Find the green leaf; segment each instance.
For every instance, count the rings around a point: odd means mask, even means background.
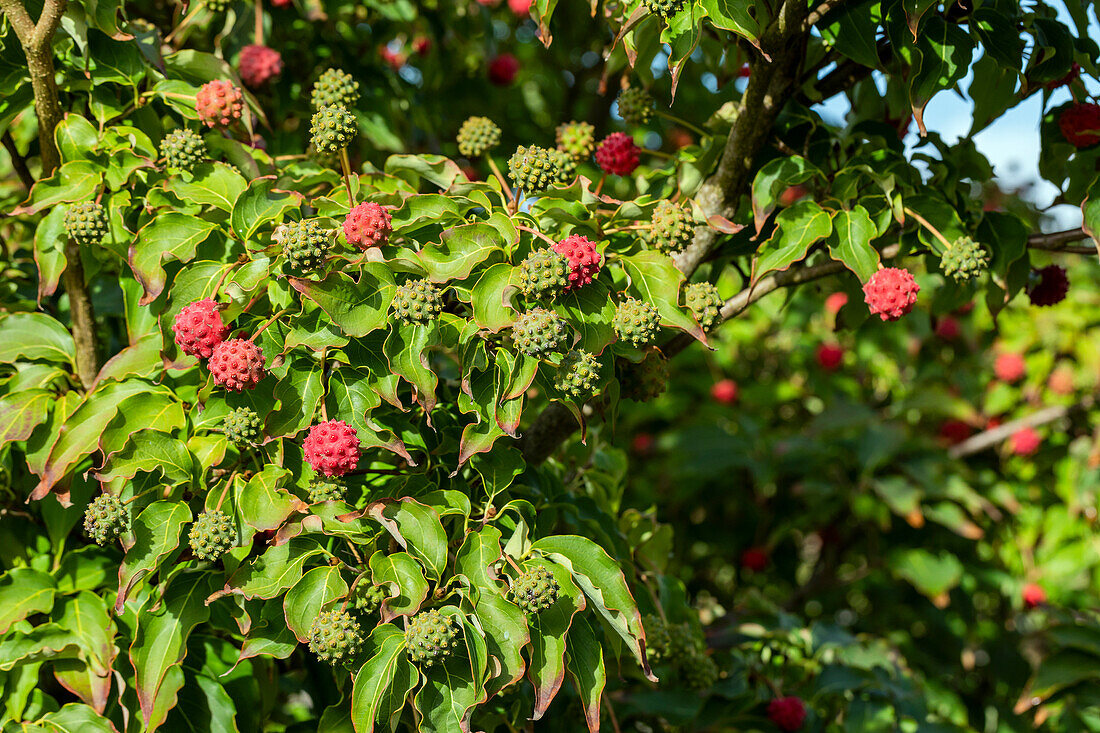
[[[38,426],[48,419],[50,408],[56,397],[46,389],[32,389],[7,395],[0,399],[0,448],[12,442],[27,440]]]
[[[117,651],[114,641],[115,629],[104,600],[98,595],[85,589],[75,596],[63,598],[54,614],[57,624],[72,633],[92,671],[96,676],[107,678],[111,670]]]
[[[776,218],[776,228],[772,235],[762,246],[755,266],[754,277],[756,281],[771,272],[784,271],[793,264],[805,258],[811,246],[827,238],[833,231],[832,216],[813,201],[802,200],[783,210]]]
[[[602,282],[596,281],[562,297],[558,307],[581,335],[576,347],[598,355],[609,345],[615,341],[616,335],[612,324],[615,312],[615,304],[608,287]]]
[[[357,733],[373,733],[376,726],[386,731],[394,731],[409,694],[420,679],[419,671],[411,664],[406,651],[404,632],[393,624],[385,623],[374,627],[367,641],[364,652],[370,657],[355,675],[352,697],[352,719]]]
[[[85,118],[77,114],[68,112],[54,130],[54,137],[63,163],[71,161],[89,158],[98,142],[98,129]]]
[[[876,232],[876,228],[867,210],[857,204],[851,211],[842,210],[835,213],[833,220],[833,229],[828,238],[829,251],[833,259],[840,261],[864,283],[879,269],[880,263],[879,254],[870,243]]]
[[[1087,196],[1082,202],[1081,207],[1083,219],[1082,229],[1092,238],[1100,253],[1100,178],[1092,183]]]
[[[23,633],[11,634],[0,641],[0,672],[7,672],[20,665],[34,663],[44,659],[75,658],[78,650],[77,639],[67,630],[54,623],[48,623],[30,629]]]
[[[311,356],[300,353],[289,362],[286,376],[279,380],[273,391],[273,395],[279,406],[269,414],[265,422],[265,434],[271,437],[288,436],[296,434],[310,426],[323,393],[322,370],[320,362]]]
[[[814,178],[823,178],[822,173],[816,166],[801,156],[794,155],[772,159],[760,168],[753,181],[751,198],[756,232],[760,233],[784,191],[790,186],[803,183]]]
[[[690,314],[679,306],[679,291],[685,277],[675,266],[670,258],[658,252],[647,250],[630,256],[622,257],[623,266],[630,279],[631,289],[643,300],[656,307],[661,317],[662,325],[669,326],[685,332],[702,342],[706,340],[703,331]]]
[[[437,283],[445,283],[452,280],[462,280],[469,276],[474,268],[493,259],[503,258],[505,241],[501,234],[492,226],[482,221],[450,228],[442,232],[440,244],[427,244],[416,255],[428,274],[430,281]]]
[[[699,4],[715,27],[734,32],[748,40],[752,45],[757,46],[760,33],[760,24],[754,16],[753,8],[750,4],[733,0],[702,0]]]
[[[130,250],[130,265],[136,278],[143,286],[145,293],[139,304],[147,305],[157,298],[165,288],[166,274],[162,264],[170,259],[185,263],[194,258],[198,246],[217,228],[217,224],[192,216],[177,212],[169,212],[160,215],[137,232],[136,239]]]
[[[255,657],[264,656],[282,659],[289,657],[298,646],[298,641],[294,634],[287,626],[284,610],[279,603],[269,602],[263,603],[258,622],[254,620],[241,649],[237,663]]]
[[[140,580],[158,568],[163,560],[178,547],[184,526],[193,519],[190,508],[183,502],[162,500],[152,503],[133,519],[131,525],[132,542],[128,548],[119,570],[119,587],[115,610],[121,612],[127,597]]]
[[[27,567],[13,569],[0,576],[0,635],[6,634],[12,625],[35,613],[47,613],[53,608],[56,591],[56,585],[54,579],[43,572]]]
[[[75,361],[75,346],[71,335],[60,323],[50,316],[39,313],[15,313],[0,319],[0,362],[8,364],[23,360],[43,360],[60,364],[73,365]]]
[[[233,212],[236,202],[241,199],[248,183],[243,176],[224,163],[218,162],[206,162],[198,164],[188,180],[178,176],[169,177],[165,182],[165,188],[170,191],[186,204],[208,205],[227,213]]]
[[[74,733],[78,731],[85,733],[117,733],[109,718],[102,715],[87,705],[70,702],[57,711],[48,713],[35,721],[35,726],[51,733]],[[24,730],[32,730],[24,726]]]
[[[838,52],[862,65],[875,69],[880,67],[879,55],[876,43],[876,37],[881,11],[878,3],[868,1],[841,6],[839,12],[831,15],[833,23],[826,28],[822,28],[822,24],[817,25],[822,32],[822,37]]]
[[[524,569],[540,563],[554,575],[560,587],[558,599],[548,608],[529,619],[531,646],[528,675],[534,688],[534,708],[531,719],[537,720],[541,718],[560,689],[565,677],[565,665],[566,637],[577,613],[586,609],[585,596],[574,581],[569,569],[555,562],[529,561],[524,563]]]
[[[272,175],[252,180],[234,201],[230,219],[231,226],[238,239],[243,242],[251,240],[262,227],[270,222],[279,222],[284,214],[299,207],[303,199],[302,195],[295,192],[275,189],[276,180]]]
[[[287,469],[269,463],[262,471],[252,476],[244,486],[238,499],[237,508],[243,522],[256,531],[269,531],[278,529],[294,511],[306,512],[309,508],[302,501],[279,486],[290,473]]]
[[[383,623],[399,616],[410,616],[418,611],[427,596],[428,590],[428,583],[421,566],[409,553],[399,552],[387,555],[377,551],[371,557],[369,563],[374,583],[379,586],[385,583],[394,583],[398,589],[398,595],[383,601],[381,615]]]
[[[923,117],[924,108],[936,93],[952,87],[966,76],[973,56],[974,42],[966,32],[955,23],[949,23],[937,15],[928,19],[917,41],[918,58],[909,82],[909,93],[914,116],[922,135],[926,132]]]
[[[491,332],[496,333],[514,324],[516,314],[506,301],[506,290],[513,268],[509,263],[496,263],[485,270],[472,290],[471,302],[474,320],[478,326]]]
[[[404,497],[400,501],[384,500],[373,503],[367,509],[367,515],[379,522],[402,547],[423,563],[427,571],[427,577],[437,581],[441,578],[446,566],[447,556],[447,535],[435,510],[409,497]]]
[[[60,203],[70,203],[94,199],[97,191],[102,183],[102,168],[88,161],[73,161],[61,165],[50,178],[40,180],[33,186],[28,202],[15,210],[13,214],[32,214]]]
[[[297,583],[303,575],[303,567],[308,560],[322,552],[316,541],[308,537],[295,537],[283,544],[270,546],[261,556],[252,558],[235,571],[229,579],[224,588],[211,594],[209,602],[231,593],[239,595],[248,600],[256,598],[268,599],[276,597]]]
[[[386,160],[384,169],[385,173],[403,178],[415,186],[419,184],[420,179],[426,180],[446,191],[456,179],[464,180],[465,176],[456,163],[441,155],[421,154],[423,155],[392,155]]]
[[[362,265],[358,282],[338,270],[330,273],[324,280],[318,281],[295,278],[287,278],[291,285],[303,295],[316,303],[346,335],[354,337],[361,337],[387,325],[387,317],[396,287],[392,272],[384,264],[371,262]]]
[[[65,215],[69,207],[65,206],[55,206],[42,220],[35,229],[34,238],[34,258],[39,272],[38,299],[52,295],[56,290],[61,276],[67,265],[65,250],[68,237],[64,224]]]
[[[170,485],[190,483],[195,467],[193,456],[187,446],[180,440],[154,430],[141,430],[133,435],[125,448],[112,454],[101,471],[96,474],[96,478],[102,482],[108,482],[131,479],[140,472],[155,473],[163,477],[166,483]]]
[[[957,585],[961,579],[963,569],[960,562],[954,555],[944,552],[936,554],[923,549],[898,550],[890,559],[889,566],[894,574],[912,584],[918,591],[932,599],[942,595]]]
[[[602,645],[587,617],[582,615],[575,622],[569,631],[566,668],[570,678],[582,702],[588,727],[591,733],[597,733],[600,729],[600,704],[606,681],[606,671],[604,662]]]
[[[326,566],[312,569],[304,574],[286,594],[283,605],[287,625],[301,643],[308,643],[311,624],[329,602],[348,594],[348,585],[341,576],[339,567]]]
[[[423,717],[423,728],[434,733],[465,733],[470,730],[469,720],[473,707],[487,699],[483,683],[487,662],[485,643],[477,629],[468,622],[458,609],[452,606],[445,606],[439,610],[444,614],[460,619],[462,627],[462,640],[457,653],[440,668],[427,675],[424,685],[414,698],[414,704]]]
[[[393,372],[401,377],[414,387],[417,402],[421,405],[426,413],[433,409],[437,401],[435,391],[438,384],[438,378],[429,366],[428,351],[430,347],[438,345],[439,338],[437,324],[410,324],[400,323],[389,332],[384,343],[383,350]]]

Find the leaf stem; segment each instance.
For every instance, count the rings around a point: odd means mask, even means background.
[[[286,308],[281,310],[267,320],[249,340],[249,341],[254,343],[257,338],[273,323],[279,318],[290,312],[291,308]]]
[[[551,245],[557,244],[549,236],[533,228],[521,225],[516,225],[517,229],[528,232],[542,239]]]
[[[226,483],[214,509],[216,511],[220,511],[229,489],[231,486],[237,474],[234,472],[226,479]]]
[[[689,129],[702,137],[706,137],[709,133],[702,128],[664,110],[659,109],[655,109],[655,113],[659,116]]]
[[[511,206],[518,209],[518,202],[514,192],[492,157],[493,156],[486,155],[487,162],[492,172],[500,183],[506,195]]]
[[[345,183],[349,199],[349,207],[354,206],[355,202],[354,196],[352,190],[351,180],[352,176],[350,162],[348,155],[347,148],[340,149],[340,158],[344,176]]]
[[[946,249],[951,249],[952,243],[947,240],[942,233],[927,220],[919,214],[908,207],[904,207],[903,211],[914,219],[923,226],[939,240],[943,244]]]
[[[264,44],[263,11],[263,7],[262,0],[255,0],[255,16],[254,39],[254,44],[261,46]]]

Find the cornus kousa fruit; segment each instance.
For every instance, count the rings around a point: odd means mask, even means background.
[[[973,433],[973,428],[967,423],[961,420],[955,419],[948,419],[941,424],[937,432],[938,437],[945,443],[952,446],[957,445],[968,439]]]
[[[331,153],[346,149],[358,134],[358,128],[355,116],[344,107],[340,105],[330,105],[319,108],[314,114],[311,123],[311,144],[318,151]]]
[[[225,417],[223,424],[223,431],[228,440],[235,445],[242,446],[258,443],[262,435],[262,421],[255,411],[247,407],[241,407],[233,410]]]
[[[442,302],[439,291],[432,283],[425,279],[408,282],[396,288],[392,307],[394,313],[401,322],[408,324],[428,324],[437,318],[442,310]]]
[[[653,115],[654,109],[654,99],[650,94],[640,87],[629,87],[621,90],[617,98],[618,112],[627,125],[641,125],[647,123]]]
[[[1040,307],[1053,306],[1065,299],[1069,288],[1069,281],[1064,268],[1057,265],[1049,265],[1033,273],[1034,277],[1034,284],[1030,287],[1028,294],[1031,304]]]
[[[685,0],[643,0],[644,5],[652,12],[666,18],[673,16],[683,8]]]
[[[316,476],[311,480],[308,491],[310,503],[319,503],[327,501],[342,501],[345,497],[347,493],[347,486],[342,480],[335,478],[324,476]]]
[[[350,210],[343,223],[343,230],[348,243],[364,250],[380,246],[387,243],[392,231],[391,215],[386,207],[373,202],[366,202],[355,206]]]
[[[654,400],[666,391],[670,375],[668,360],[656,347],[648,349],[641,362],[634,363],[624,359],[619,359],[619,379],[622,397],[637,402],[644,402]]]
[[[660,664],[668,658],[671,642],[668,626],[664,620],[655,614],[647,614],[641,618],[646,637],[647,645],[646,649],[647,657],[652,664]]]
[[[1026,362],[1020,354],[1009,352],[998,354],[994,362],[994,373],[999,380],[1009,383],[1013,383],[1018,381],[1024,377],[1026,372]]]
[[[556,130],[556,141],[557,149],[569,155],[576,161],[588,160],[592,155],[596,147],[595,138],[595,129],[593,125],[587,122],[572,121],[558,126]]]
[[[625,176],[633,172],[639,166],[639,150],[631,136],[621,132],[616,132],[605,138],[599,145],[595,154],[596,161],[601,170],[608,174]]]
[[[641,346],[649,343],[655,338],[660,326],[660,316],[655,307],[643,301],[630,297],[620,303],[613,318],[613,326],[619,338],[635,346]]]
[[[463,122],[457,135],[457,141],[460,154],[469,158],[478,157],[494,148],[501,142],[501,130],[489,117],[479,116],[471,116]]]
[[[456,618],[451,615],[444,615],[437,608],[415,614],[410,620],[405,633],[406,645],[409,657],[416,664],[423,668],[427,669],[437,664],[442,664],[452,653],[458,642],[459,627]]]
[[[240,118],[243,111],[243,97],[241,91],[230,82],[223,80],[212,80],[201,87],[196,96],[196,111],[200,120],[209,127],[227,127]]]
[[[758,547],[750,547],[743,551],[740,558],[741,568],[755,572],[761,572],[767,567],[769,559],[768,552],[764,548]]]
[[[669,657],[674,664],[682,665],[690,662],[705,651],[706,645],[701,633],[690,624],[685,622],[680,624],[669,625]]]
[[[64,224],[68,237],[81,246],[92,246],[100,244],[108,233],[108,223],[106,211],[102,205],[96,202],[84,202],[73,204],[66,212],[64,218]]]
[[[1075,389],[1075,380],[1073,370],[1067,366],[1060,366],[1053,371],[1049,377],[1047,385],[1050,390],[1056,394],[1064,395],[1068,395],[1073,393]]]
[[[883,321],[894,321],[909,313],[915,305],[919,288],[911,273],[906,269],[890,267],[881,269],[874,273],[863,287],[866,303],[872,316],[878,314]]]
[[[599,272],[602,259],[597,249],[596,244],[583,235],[572,235],[552,245],[552,250],[568,259],[569,271],[567,277],[566,292],[585,286],[592,282]]]
[[[824,343],[819,345],[815,354],[817,363],[821,369],[827,372],[832,372],[839,368],[843,361],[844,353],[843,349],[839,344],[831,343]]]
[[[961,237],[953,242],[944,252],[941,256],[940,266],[945,275],[952,277],[956,282],[966,282],[977,278],[987,268],[989,259],[987,254],[982,245],[967,237]]]
[[[207,364],[215,383],[230,391],[237,392],[254,388],[265,375],[265,361],[261,348],[247,339],[230,339],[219,343],[214,348]]]
[[[665,253],[680,252],[690,244],[694,234],[694,229],[692,223],[693,215],[688,207],[682,207],[663,199],[655,206],[652,216],[651,225],[646,235],[646,239],[651,246]]]
[[[330,106],[341,106],[349,110],[354,108],[360,97],[359,88],[359,83],[343,70],[335,68],[331,68],[323,72],[311,90],[311,104],[314,109]]]
[[[1075,81],[1080,77],[1081,67],[1076,61],[1071,66],[1070,71],[1064,76],[1058,79],[1046,83],[1044,86],[1047,90],[1052,90],[1067,86]]]
[[[825,309],[827,312],[835,315],[847,304],[849,299],[847,294],[843,292],[837,292],[829,295],[825,301]]]
[[[273,235],[274,242],[281,247],[289,267],[293,270],[304,273],[319,269],[324,263],[327,255],[333,244],[332,231],[323,226],[318,219],[307,219],[299,221],[292,221],[277,227]]]
[[[160,154],[164,158],[166,167],[185,172],[191,172],[197,165],[205,160],[207,153],[205,143],[200,135],[186,128],[182,128],[168,133],[163,140],[160,147]]]
[[[553,605],[560,592],[560,585],[549,569],[542,565],[538,565],[529,569],[514,581],[511,591],[512,597],[516,604],[527,614],[537,614]]]
[[[360,626],[348,612],[339,610],[321,611],[311,624],[309,632],[309,648],[320,660],[335,666],[353,660],[360,650],[363,642],[363,634]]]
[[[520,146],[508,161],[509,176],[515,186],[523,192],[529,195],[533,195],[545,190],[553,184],[558,176],[557,167],[549,150],[536,146]]]
[[[1026,427],[1012,434],[1010,438],[1010,447],[1013,453],[1020,456],[1027,456],[1031,455],[1037,451],[1041,444],[1041,438],[1038,432],[1032,427]]]
[[[731,379],[722,379],[713,384],[710,391],[713,400],[721,404],[728,405],[732,405],[737,402],[739,395],[739,389],[737,383]]]
[[[950,316],[945,316],[937,320],[934,332],[936,336],[946,341],[953,341],[961,334],[961,328],[958,321],[954,318]]]
[[[520,64],[517,58],[511,53],[504,53],[491,60],[488,66],[488,76],[491,83],[497,86],[507,86],[512,84],[520,68]]]
[[[354,588],[351,599],[352,605],[356,611],[366,614],[370,614],[376,612],[380,608],[382,603],[388,596],[385,588],[381,586],[377,586],[362,582]]]
[[[768,718],[780,729],[789,733],[799,730],[802,726],[806,717],[806,712],[804,704],[800,698],[792,696],[775,698],[769,704],[767,710]]]
[[[686,305],[704,331],[710,331],[720,320],[720,312],[723,301],[716,286],[706,281],[688,284],[684,290]]]
[[[84,532],[99,545],[103,546],[128,530],[128,520],[124,505],[116,496],[104,493],[96,497],[87,507],[84,516]]]
[[[564,152],[556,149],[549,149],[549,153],[551,161],[555,167],[554,185],[568,185],[575,179],[577,171],[577,161]]]
[[[1039,585],[1035,583],[1027,583],[1022,590],[1022,600],[1027,608],[1033,609],[1045,603],[1047,599],[1047,595],[1044,589]]]
[[[212,299],[203,299],[184,307],[173,320],[174,341],[185,354],[202,358],[209,358],[216,346],[224,341],[228,331],[220,315],[217,304]]]
[[[518,269],[518,282],[520,290],[526,298],[552,300],[568,288],[570,268],[567,258],[550,248],[544,248],[533,252],[523,261]]]
[[[533,0],[508,0],[509,9],[518,16],[525,17],[529,15]]]
[[[572,350],[564,356],[556,372],[554,383],[555,388],[562,394],[575,399],[582,399],[591,395],[595,390],[598,378],[599,368],[599,363],[597,359],[592,353],[581,350]]]
[[[251,88],[259,88],[281,73],[283,65],[281,55],[276,51],[266,46],[253,44],[244,47],[240,52],[239,63],[240,76],[245,85]]]
[[[303,443],[306,462],[318,473],[328,477],[341,476],[355,469],[360,459],[360,448],[358,436],[354,427],[340,420],[328,420],[312,427]]]
[[[537,357],[543,356],[558,350],[565,345],[570,331],[565,321],[556,314],[543,308],[533,308],[519,317],[512,328],[512,339],[517,349],[530,356]]]
[[[231,4],[230,0],[203,0],[203,4],[211,11],[218,14],[222,14],[227,11]]]
[[[1063,111],[1059,117],[1058,124],[1064,138],[1077,148],[1090,147],[1100,142],[1100,105],[1092,103],[1074,103]]]
[[[236,545],[236,531],[232,521],[228,515],[219,509],[208,509],[201,512],[189,531],[189,544],[194,555],[200,559],[212,561],[216,560]]]
[[[683,665],[683,672],[685,683],[691,688],[697,690],[706,690],[716,684],[720,676],[720,672],[716,662],[709,656],[703,654],[695,656],[689,663]]]

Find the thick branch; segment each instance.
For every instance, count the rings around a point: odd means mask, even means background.
[[[1093,246],[1068,246],[1073,243],[1090,237],[1081,227],[1076,229],[1044,234],[1033,234],[1028,239],[1028,247],[1035,249],[1075,254],[1097,254],[1097,248]]]
[[[1042,409],[1032,414],[979,433],[952,448],[948,454],[953,458],[965,457],[985,450],[1001,443],[1020,430],[1031,427],[1032,428],[1051,423],[1066,416],[1071,412],[1082,409],[1086,409],[1094,404],[1094,398],[1090,397],[1077,404],[1068,406],[1053,406]]]

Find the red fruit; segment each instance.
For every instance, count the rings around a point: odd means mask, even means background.
[[[769,559],[768,553],[764,548],[756,547],[750,547],[743,551],[740,558],[740,564],[743,569],[759,572],[763,571],[767,566]]]
[[[518,16],[523,17],[530,15],[530,10],[533,0],[508,0],[508,5],[512,12]]]
[[[429,54],[432,47],[432,42],[430,38],[424,35],[419,35],[413,39],[412,44],[413,51],[420,56],[426,56]]]
[[[994,372],[997,378],[1004,382],[1011,383],[1017,382],[1024,377],[1026,370],[1026,364],[1024,359],[1021,355],[1014,353],[1002,353],[997,356],[994,365]]]
[[[769,704],[767,710],[768,718],[780,729],[789,733],[800,729],[806,717],[805,706],[799,697],[790,696],[773,699]]]
[[[634,453],[642,456],[649,455],[653,450],[655,443],[653,436],[647,433],[639,433],[632,439],[631,448]]]
[[[280,53],[264,45],[248,45],[241,50],[239,60],[239,69],[241,78],[245,85],[251,88],[257,88],[262,86],[270,80],[281,73],[283,64]]]
[[[230,82],[223,80],[214,80],[204,84],[196,94],[196,111],[201,121],[211,128],[219,126],[227,127],[241,117],[243,109],[243,97],[241,91]]]
[[[829,295],[825,301],[825,310],[830,313],[836,314],[847,304],[849,299],[847,294],[843,292],[836,292]]]
[[[386,44],[379,48],[379,56],[395,71],[399,70],[406,64],[406,58],[405,54],[398,51],[391,50]]]
[[[343,223],[343,230],[348,243],[365,250],[385,244],[392,232],[391,217],[386,207],[372,202],[368,202],[357,205],[350,210]]]
[[[579,288],[591,283],[599,272],[602,259],[598,252],[595,244],[583,235],[572,235],[552,245],[552,249],[568,259],[570,266],[569,281],[566,287],[565,292]]]
[[[614,175],[627,175],[634,171],[639,164],[639,150],[631,136],[622,132],[617,132],[611,134],[600,143],[595,154],[596,161],[600,168],[606,173]]]
[[[838,369],[842,365],[844,354],[844,350],[840,345],[833,343],[824,343],[819,345],[816,351],[816,360],[820,368],[827,372],[832,372]]]
[[[306,460],[314,470],[327,476],[341,476],[355,469],[358,463],[360,455],[359,441],[355,428],[342,421],[332,420],[313,426],[303,443]]]
[[[749,78],[751,75],[751,68],[748,63],[744,63],[740,68],[738,74],[739,78]]]
[[[261,349],[249,340],[239,338],[223,341],[214,348],[208,363],[209,368],[216,384],[224,387],[228,390],[237,392],[253,388],[265,376],[265,360]]]
[[[1048,381],[1048,388],[1053,392],[1057,394],[1064,395],[1072,394],[1075,388],[1074,381],[1074,375],[1072,369],[1068,367],[1060,367],[1050,374]]]
[[[948,445],[956,445],[968,439],[973,433],[972,427],[967,423],[963,421],[955,419],[947,419],[939,427],[938,434],[941,440]]]
[[[738,400],[739,394],[739,388],[735,381],[731,379],[722,379],[712,385],[711,392],[711,396],[716,402],[727,405],[732,405]]]
[[[1012,435],[1010,439],[1010,445],[1011,449],[1016,455],[1025,456],[1035,453],[1039,448],[1041,443],[1041,439],[1037,431],[1033,428],[1029,427],[1025,427]]]
[[[891,268],[878,269],[864,285],[865,301],[871,313],[880,315],[882,321],[895,321],[911,311],[917,299],[917,295],[920,289],[911,273],[904,268]]]
[[[282,8],[284,7],[288,7],[293,4],[293,0],[270,0],[273,6]]]
[[[520,64],[517,58],[511,53],[503,53],[491,60],[488,66],[488,76],[491,83],[498,86],[507,86],[512,84],[520,68]]]
[[[1091,147],[1100,141],[1100,105],[1092,103],[1075,103],[1063,111],[1059,117],[1058,124],[1064,138],[1077,148]]]
[[[781,206],[787,207],[806,196],[808,192],[804,186],[798,185],[788,186],[780,195],[778,201]]]
[[[957,320],[949,316],[944,316],[936,323],[935,333],[939,338],[950,341],[958,338],[960,331],[960,327]]]
[[[1049,265],[1037,271],[1039,279],[1028,293],[1032,305],[1041,307],[1054,305],[1064,300],[1068,292],[1069,283],[1065,268],[1057,265]]]
[[[1049,82],[1044,85],[1045,89],[1050,90],[1057,89],[1070,84],[1074,81],[1079,78],[1081,71],[1080,65],[1076,62],[1071,65],[1071,70],[1062,78]]]
[[[1035,583],[1029,583],[1024,586],[1022,593],[1022,600],[1027,608],[1032,609],[1046,602],[1047,595],[1044,589],[1039,585]]]
[[[221,318],[215,302],[210,299],[203,299],[184,307],[176,316],[173,325],[176,343],[185,354],[206,358],[210,357],[214,348],[225,339],[227,329]]]

